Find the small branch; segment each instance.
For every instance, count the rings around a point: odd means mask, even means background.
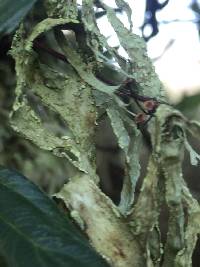
[[[106,195],[101,192],[101,191],[89,177],[85,175],[84,177],[75,177],[69,181],[55,197],[62,199],[66,205],[71,211],[74,218],[81,227],[84,227],[84,230],[88,236],[92,244],[99,253],[114,267],[145,266],[143,254],[138,240],[132,233],[128,224],[124,223],[124,218],[120,216],[118,209]]]
[[[171,39],[164,48],[160,55],[152,59],[153,62],[155,62],[162,58],[169,48],[174,44],[175,40],[173,39]]]
[[[33,49],[37,52],[38,49],[43,51],[58,59],[63,61],[67,63],[68,63],[68,61],[66,57],[62,54],[50,48],[45,46],[46,45],[38,41],[34,41]]]

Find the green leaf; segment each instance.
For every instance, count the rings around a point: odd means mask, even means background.
[[[78,230],[64,214],[60,212],[54,202],[43,193],[32,183],[17,172],[2,168],[0,170],[0,254],[4,262],[5,261],[8,267],[36,267],[76,267],[89,267],[87,266],[103,267],[108,266],[101,257],[93,250],[88,241]]]
[[[0,3],[0,36],[4,34],[8,34],[12,32],[18,25],[20,22],[29,11],[32,7],[36,0],[28,0],[30,1],[24,0],[19,0],[15,1],[11,0],[1,0]]]

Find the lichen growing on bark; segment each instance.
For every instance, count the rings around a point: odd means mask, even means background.
[[[179,112],[167,105],[163,88],[146,53],[146,47],[144,41],[125,27],[110,7],[100,2],[123,47],[129,56],[129,60],[124,59],[118,52],[116,48],[109,47],[106,39],[100,32],[96,23],[92,0],[82,0],[82,17],[78,15],[78,8],[75,1],[68,1],[68,6],[65,7],[62,0],[45,0],[44,5],[48,17],[36,24],[28,32],[25,24],[20,27],[14,38],[11,53],[16,63],[17,84],[16,89],[16,98],[10,119],[13,129],[24,137],[30,140],[42,149],[46,150],[71,162],[76,167],[76,175],[72,177],[70,182],[64,185],[57,197],[62,198],[72,213],[82,229],[86,232],[93,246],[107,259],[111,266],[122,267],[165,266],[163,267],[181,266],[186,267],[191,266],[191,257],[200,229],[199,221],[200,215],[199,205],[192,197],[182,177],[182,162],[185,148],[190,150],[192,164],[198,162],[199,157],[188,144],[187,137],[188,130],[195,136],[199,136],[200,128],[198,122],[190,122]],[[121,193],[121,201],[117,207],[98,187],[99,178],[96,173],[96,158],[95,135],[96,125],[104,116],[108,117],[119,147],[124,155],[125,171]],[[134,118],[137,105],[134,102],[132,114],[117,92],[124,86],[127,79],[134,80],[136,93],[157,100],[160,105],[147,126],[151,138],[152,152],[139,196],[134,203],[135,188],[140,176],[140,149],[142,142],[142,134]],[[61,118],[62,122],[66,125],[66,133],[58,135],[45,125],[40,109],[42,105]],[[104,49],[118,64],[119,68],[111,67],[112,71],[116,69],[118,78],[117,82],[109,83],[109,71],[107,77],[108,83],[104,80],[99,79],[99,71],[109,63],[109,59],[105,57]],[[167,206],[169,214],[167,238],[165,244],[161,244],[159,225],[160,209],[164,202]],[[125,1],[119,0],[115,2],[120,9],[124,6],[130,22],[131,12]],[[49,46],[42,53],[36,44],[43,40],[43,45]],[[72,40],[66,35],[71,31],[76,36]],[[37,100],[35,105],[31,101],[31,97]]]

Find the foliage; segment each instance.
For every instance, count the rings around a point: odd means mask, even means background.
[[[0,173],[0,215],[0,244],[1,254],[8,266],[18,266],[22,267],[31,266],[67,266],[83,266],[95,266],[100,267],[107,266],[88,244],[88,240],[83,236],[71,222],[68,217],[61,213],[53,201],[51,200],[34,185],[24,177],[16,172],[1,168]]]
[[[192,197],[182,176],[182,164],[185,148],[189,151],[192,164],[197,164],[200,157],[192,148],[188,141],[188,132],[199,138],[200,124],[195,121],[190,121],[168,104],[161,84],[147,55],[144,40],[132,32],[132,23],[129,29],[125,28],[113,9],[101,1],[84,0],[79,9],[75,1],[69,0],[66,8],[64,0],[45,0],[40,4],[40,15],[37,14],[38,6],[32,9],[31,13],[23,22],[15,34],[10,52],[15,61],[16,79],[15,98],[9,117],[9,124],[15,132],[47,153],[62,159],[73,171],[69,180],[55,196],[62,200],[69,211],[71,217],[88,237],[92,245],[106,260],[110,266],[127,266],[192,266],[191,258],[200,229],[199,224],[200,210],[197,201]],[[0,180],[2,187],[2,201],[0,207],[0,215],[15,217],[15,209],[22,213],[20,219],[15,221],[15,226],[26,230],[32,220],[38,221],[38,226],[44,225],[45,245],[52,245],[51,237],[55,235],[68,245],[66,238],[71,230],[70,236],[80,252],[77,256],[77,266],[83,266],[87,260],[99,262],[99,266],[104,263],[96,255],[75,230],[68,220],[65,222],[63,217],[45,196],[22,177],[4,170]],[[123,177],[119,203],[114,203],[99,186],[103,177],[95,171],[103,166],[97,166],[98,144],[96,133],[105,120],[112,130],[112,140],[118,148],[122,159]],[[118,53],[118,49],[109,46],[105,37],[101,34],[96,21],[94,5],[104,10],[109,22],[115,30],[121,45],[127,54],[127,60]],[[139,195],[135,194],[141,171],[140,152],[146,136],[151,145],[149,162]],[[167,236],[165,241],[160,230],[159,216],[164,205],[168,213]],[[67,248],[61,257],[56,255],[50,262],[44,263],[48,266],[57,260],[57,266],[62,266],[64,260],[70,267],[71,261]],[[119,9],[123,8],[130,22],[131,10],[123,0],[116,0]],[[5,245],[0,253],[11,266],[8,257],[10,246]],[[56,226],[56,234],[53,225],[61,221],[61,230],[66,225],[66,235]],[[47,214],[50,208],[55,209],[54,221]],[[41,211],[45,214],[40,218],[37,214],[46,202],[50,203]],[[38,232],[37,224],[25,234],[30,235],[32,230]],[[91,257],[84,259],[82,252],[87,249],[86,255],[91,253]],[[13,229],[8,225],[7,233],[13,236]],[[5,203],[5,199],[9,200],[7,214]],[[12,259],[18,263],[17,253]],[[37,199],[37,210],[32,210]],[[119,180],[117,173],[115,183]],[[44,253],[45,260],[50,261]],[[33,253],[33,247],[28,252]],[[41,261],[37,266],[43,266]],[[16,248],[11,247],[12,253]],[[12,203],[17,208],[13,209]]]
[[[2,0],[0,4],[0,10],[1,14],[0,21],[0,36],[4,34],[8,34],[12,32],[18,25],[19,23],[27,13],[32,7],[36,0],[32,0],[27,2],[26,0],[22,0],[14,1],[14,2],[10,0]]]

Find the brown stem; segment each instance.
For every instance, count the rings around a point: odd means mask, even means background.
[[[46,52],[56,58],[63,61],[68,63],[68,61],[66,57],[62,54],[48,47],[47,47],[42,43],[38,41],[34,41],[33,49],[37,52],[38,48],[40,50],[42,50]]]

